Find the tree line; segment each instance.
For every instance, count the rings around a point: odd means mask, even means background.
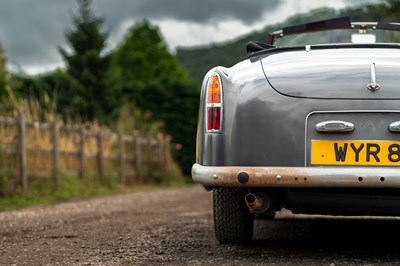
[[[39,107],[38,119],[42,120],[51,109],[62,119],[72,122],[98,122],[128,134],[136,130],[143,132],[161,131],[172,136],[172,142],[177,144],[179,151],[175,152],[175,158],[185,173],[189,175],[191,166],[195,160],[195,143],[199,90],[175,57],[169,51],[157,27],[145,20],[133,24],[119,45],[111,52],[105,52],[108,35],[107,31],[102,30],[105,18],[97,15],[92,11],[91,0],[77,0],[79,10],[72,16],[73,26],[64,33],[70,49],[58,48],[65,64],[65,69],[59,69],[50,73],[32,76],[8,73],[3,49],[0,44],[0,97],[2,113],[12,112],[16,108],[10,102],[10,98],[33,100]]]

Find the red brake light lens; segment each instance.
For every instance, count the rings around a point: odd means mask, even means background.
[[[221,128],[221,108],[219,107],[210,107],[208,108],[207,109],[207,118],[208,116],[207,130],[211,131],[214,130],[219,131]]]

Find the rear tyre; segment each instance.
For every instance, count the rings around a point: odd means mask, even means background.
[[[254,215],[250,213],[244,199],[246,193],[244,190],[233,188],[214,188],[213,191],[214,226],[216,238],[220,243],[233,244],[240,244],[245,243],[251,240],[253,233],[253,229]]]

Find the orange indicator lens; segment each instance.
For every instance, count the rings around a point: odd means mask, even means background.
[[[219,77],[215,74],[211,76],[208,85],[208,96],[207,103],[221,103],[221,97],[220,82]]]

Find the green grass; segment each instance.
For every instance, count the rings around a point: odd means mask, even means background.
[[[3,192],[3,196],[0,196],[0,211],[5,211],[14,210],[37,205],[47,205],[69,201],[87,199],[93,197],[129,193],[141,191],[148,191],[164,187],[175,187],[188,185],[189,177],[164,178],[161,182],[158,178],[145,184],[136,185],[121,185],[116,178],[111,177],[104,179],[107,182],[99,180],[96,176],[89,176],[83,179],[65,176],[61,178],[61,182],[57,188],[50,180],[44,180],[31,178],[28,191],[24,192],[20,189],[15,190],[11,192]],[[1,186],[0,191],[1,194]]]
[[[34,198],[36,199],[26,198],[9,197],[7,198],[1,198],[0,201],[0,211],[6,211],[24,208],[25,207],[37,205],[43,205],[52,203],[47,199],[43,198]]]

